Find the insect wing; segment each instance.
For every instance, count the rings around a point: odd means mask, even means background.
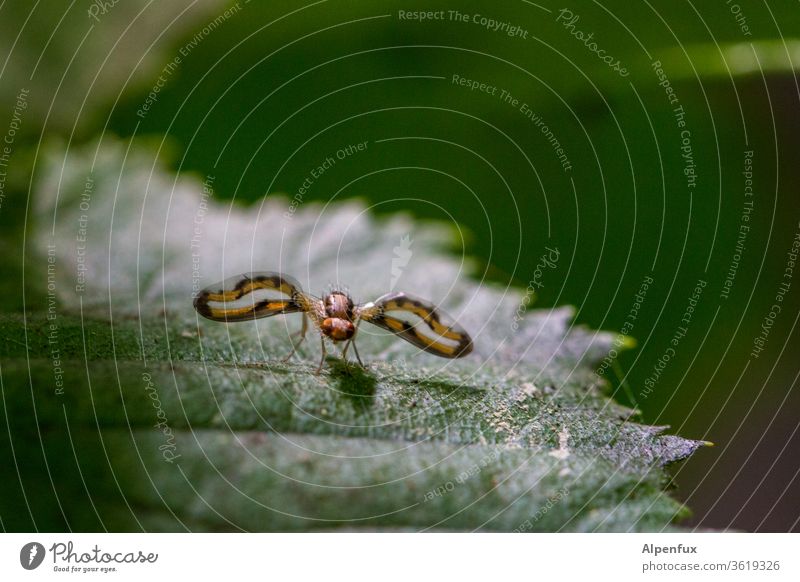
[[[292,277],[276,272],[253,272],[232,277],[222,282],[203,289],[194,300],[194,306],[198,313],[209,320],[231,322],[246,321],[281,314],[308,311],[314,300],[303,292],[298,282]]]
[[[472,351],[472,341],[468,333],[450,317],[431,303],[404,293],[392,293],[383,296],[374,302],[358,307],[357,317],[387,330],[427,352],[446,358],[457,358],[465,356]]]

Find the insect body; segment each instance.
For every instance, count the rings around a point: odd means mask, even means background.
[[[323,301],[326,318],[320,323],[320,328],[323,334],[331,338],[335,342],[340,341],[351,340],[355,334],[355,326],[353,322],[355,309],[352,299],[346,294],[339,291],[335,291],[330,293],[324,297]]]
[[[430,302],[402,293],[390,293],[366,304],[355,304],[348,294],[342,291],[333,291],[320,298],[304,293],[296,279],[277,272],[256,272],[238,276],[203,289],[194,300],[194,306],[198,313],[208,319],[225,322],[237,322],[290,313],[303,313],[303,322],[300,338],[287,358],[292,356],[305,338],[309,318],[320,332],[322,349],[320,370],[326,354],[324,338],[328,338],[335,343],[344,342],[343,358],[352,343],[357,360],[362,363],[354,342],[361,320],[385,329],[425,351],[446,358],[461,358],[472,351],[472,340],[465,330]]]

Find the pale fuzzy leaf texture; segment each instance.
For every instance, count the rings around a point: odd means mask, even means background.
[[[58,430],[69,430],[75,457],[86,472],[114,476],[94,514],[115,529],[159,531],[280,531],[327,530],[648,531],[669,529],[687,510],[665,492],[669,482],[664,465],[687,457],[702,443],[662,434],[663,428],[632,423],[631,412],[608,398],[595,367],[612,345],[614,335],[573,326],[571,309],[535,310],[524,308],[522,291],[484,283],[470,262],[460,259],[458,230],[401,216],[377,219],[359,202],[290,205],[286,197],[273,195],[250,207],[215,201],[212,180],[171,176],[146,146],[105,139],[99,146],[65,152],[52,146],[39,169],[34,239],[45,257],[50,249],[52,292],[57,299],[59,355],[67,388],[54,397],[45,389],[35,403],[39,425],[47,428],[49,446],[59,448]],[[310,293],[321,294],[328,284],[347,285],[357,300],[372,300],[394,286],[436,301],[474,335],[476,354],[454,362],[430,356],[380,330],[362,328],[358,347],[367,365],[364,371],[329,358],[323,373],[315,376],[320,341],[314,335],[294,361],[282,362],[290,348],[288,334],[300,327],[298,315],[230,325],[198,320],[191,306],[193,289],[250,270],[279,270],[294,275]],[[8,342],[3,349],[6,397],[17,404],[11,415],[26,415],[29,365],[33,385],[53,384],[48,338],[49,322],[44,315],[0,318],[6,333],[27,325],[27,348]],[[85,287],[76,289],[80,264],[86,264]],[[48,261],[32,269],[46,278]],[[47,303],[31,308],[45,314]]]

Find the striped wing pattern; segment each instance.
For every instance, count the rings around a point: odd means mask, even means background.
[[[216,321],[233,322],[252,320],[280,314],[308,311],[315,300],[304,293],[299,284],[294,278],[278,272],[253,272],[232,277],[202,290],[194,300],[194,306],[198,313],[208,319]]]
[[[459,358],[471,353],[473,345],[469,334],[451,318],[431,303],[402,292],[386,294],[373,302],[357,307],[357,317],[391,332],[427,352],[446,358]]]

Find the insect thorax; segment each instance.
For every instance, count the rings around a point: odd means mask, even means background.
[[[354,304],[352,300],[347,294],[340,291],[335,291],[326,295],[323,299],[326,317],[335,318],[352,321],[353,315]]]

